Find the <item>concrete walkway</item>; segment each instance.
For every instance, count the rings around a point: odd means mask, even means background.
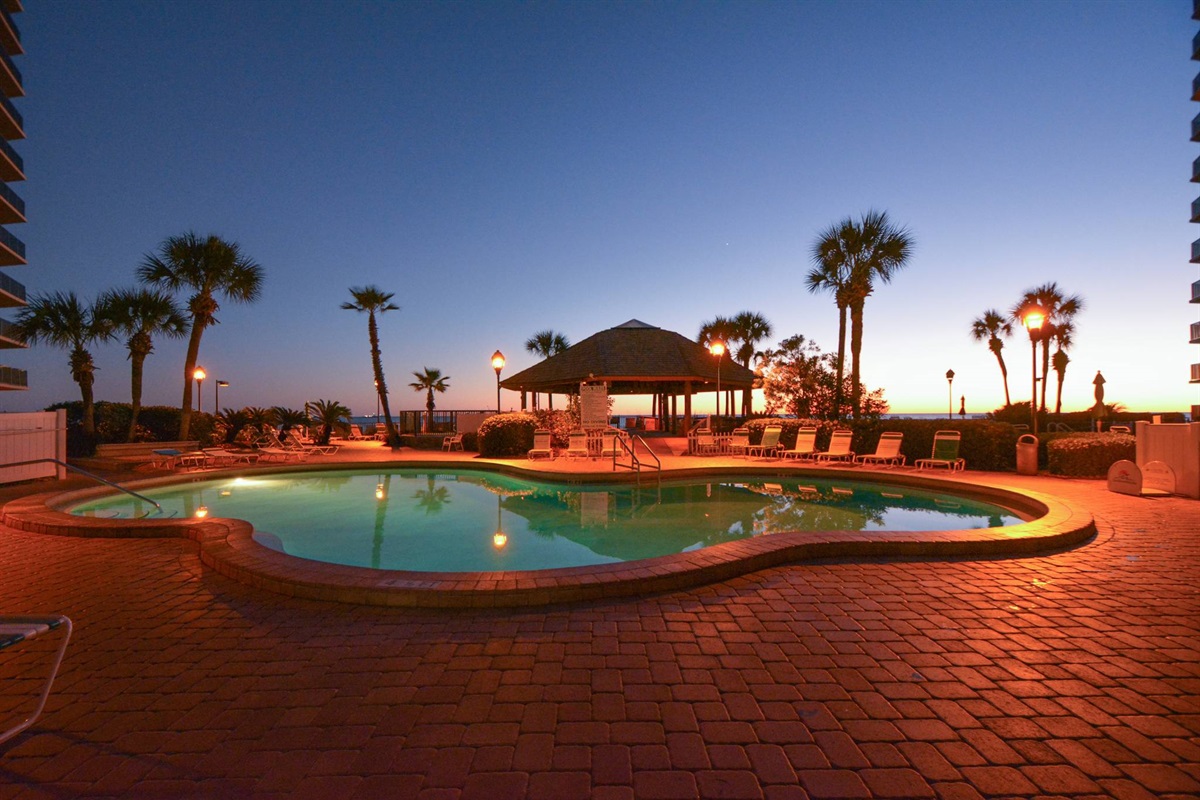
[[[1070,551],[1033,558],[974,561],[873,561],[773,568],[713,586],[632,600],[507,611],[413,611],[294,600],[247,587],[203,569],[189,540],[76,539],[0,529],[0,607],[7,613],[61,612],[73,617],[77,630],[45,715],[33,729],[0,748],[0,796],[10,798],[116,797],[443,798],[779,798],[1195,798],[1200,796],[1200,502],[1180,499],[1143,500],[1108,494],[1099,482],[967,473],[965,479],[1044,491],[1092,510],[1100,531],[1095,541]],[[34,652],[0,652],[3,701],[9,705]]]

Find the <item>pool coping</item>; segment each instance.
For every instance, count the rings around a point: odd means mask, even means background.
[[[265,547],[252,540],[253,525],[238,519],[113,520],[72,516],[61,510],[93,497],[113,493],[106,488],[36,494],[8,502],[2,510],[3,524],[18,530],[49,535],[116,538],[189,538],[197,543],[202,564],[222,575],[258,588],[293,597],[375,606],[442,607],[496,607],[531,606],[651,594],[705,585],[776,566],[829,558],[903,557],[944,557],[1028,555],[1071,547],[1090,539],[1096,531],[1093,515],[1048,494],[898,471],[773,465],[681,468],[662,471],[663,479],[715,476],[843,478],[933,490],[994,503],[1034,518],[1009,527],[934,532],[878,531],[837,531],[777,533],[639,561],[535,571],[462,573],[406,572],[339,565],[301,559]],[[596,472],[556,473],[504,463],[473,460],[469,463],[408,461],[295,465],[231,469],[189,475],[190,481],[173,476],[130,482],[125,487],[135,489],[221,478],[286,472],[375,470],[380,468],[469,469],[571,484],[594,481],[632,483],[639,477],[626,473]]]

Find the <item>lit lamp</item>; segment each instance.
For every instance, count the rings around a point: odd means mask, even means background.
[[[199,506],[194,513],[195,518],[199,519],[203,519],[207,517],[209,512],[206,506]]]
[[[380,402],[379,383],[377,379],[374,382],[377,409],[376,412],[376,431],[378,434],[378,430],[380,423]]]
[[[230,385],[228,381],[218,380],[215,383],[215,404],[214,413],[220,413],[219,398],[219,392],[221,388],[226,388]]]
[[[504,548],[507,542],[507,535],[502,531],[501,506],[501,497],[497,494],[497,530],[493,536],[493,546],[498,550]]]
[[[201,412],[201,388],[203,380],[207,377],[207,373],[202,366],[197,365],[193,372],[193,378],[197,384],[197,411]]]
[[[709,348],[710,353],[717,358],[716,404],[716,416],[720,417],[720,371],[721,359],[725,351],[725,344],[719,340],[715,340],[710,343]]]
[[[497,413],[501,412],[500,389],[500,378],[501,372],[506,363],[505,358],[500,350],[496,350],[492,357],[491,362],[496,374],[497,386]]]
[[[1031,432],[1036,436],[1037,430],[1037,342],[1046,318],[1044,310],[1037,306],[1032,306],[1026,309],[1022,321],[1029,334],[1031,343],[1032,363],[1031,421]]]
[[[949,392],[948,419],[953,419],[952,398],[952,382],[955,375],[954,371],[952,369],[947,371],[946,376],[947,382],[948,380]]]
[[[382,483],[378,483],[375,490],[375,497],[378,501],[384,499],[385,495],[384,484]]]

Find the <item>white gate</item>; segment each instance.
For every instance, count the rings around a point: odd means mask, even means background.
[[[44,477],[65,478],[65,468],[50,462],[17,467],[5,467],[6,464],[50,458],[66,462],[66,411],[61,409],[56,411],[21,413],[0,413],[0,484],[10,483]]]

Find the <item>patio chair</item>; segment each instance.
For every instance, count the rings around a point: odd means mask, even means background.
[[[719,447],[711,430],[699,430],[696,434],[693,445],[694,451],[697,455],[716,455],[719,451]]]
[[[869,463],[890,466],[903,466],[906,460],[905,456],[900,453],[903,436],[903,432],[883,432],[880,438],[875,453],[856,456],[856,461],[861,464]]]
[[[548,430],[535,430],[533,448],[528,451],[527,457],[531,460],[542,457],[549,459],[554,457],[551,441],[551,432]]]
[[[356,424],[351,424],[349,427],[349,434],[346,438],[351,441],[364,441],[372,439],[373,437],[368,436],[363,433],[360,426]]]
[[[600,442],[600,456],[603,458],[612,458],[618,455],[621,448],[618,442],[621,434],[615,430],[605,430],[601,433]]]
[[[49,671],[48,676],[40,692],[37,704],[33,712],[19,722],[0,733],[0,744],[32,726],[42,713],[63,658],[72,630],[71,619],[62,615],[48,615],[46,616],[0,616],[0,650],[4,650],[30,640],[54,630],[62,628],[64,633]]]
[[[464,451],[463,438],[463,434],[457,432],[443,438],[442,446],[442,450],[448,452],[452,451],[456,449],[460,451]]]
[[[856,454],[851,450],[852,431],[848,429],[835,429],[832,434],[828,450],[816,453],[814,457],[817,462],[830,461],[849,461],[853,463]]]
[[[965,460],[958,456],[961,440],[961,432],[956,430],[940,430],[935,432],[931,454],[930,458],[917,459],[915,465],[919,470],[928,467],[945,467],[951,471],[965,470]]]
[[[769,426],[764,429],[762,439],[758,445],[749,445],[746,449],[747,456],[758,455],[764,457],[777,457],[781,447],[779,440],[782,432],[782,428],[778,426]]]
[[[745,456],[747,450],[750,446],[749,435],[749,430],[744,427],[738,427],[733,430],[729,444],[729,451],[731,455],[736,456],[740,455]]]
[[[782,452],[783,458],[812,459],[817,452],[815,444],[817,433],[817,428],[813,427],[803,427],[798,429],[796,442],[793,448]]]
[[[585,431],[574,431],[568,434],[568,447],[564,454],[566,458],[586,458],[590,457],[590,452],[588,448],[587,435]]]

